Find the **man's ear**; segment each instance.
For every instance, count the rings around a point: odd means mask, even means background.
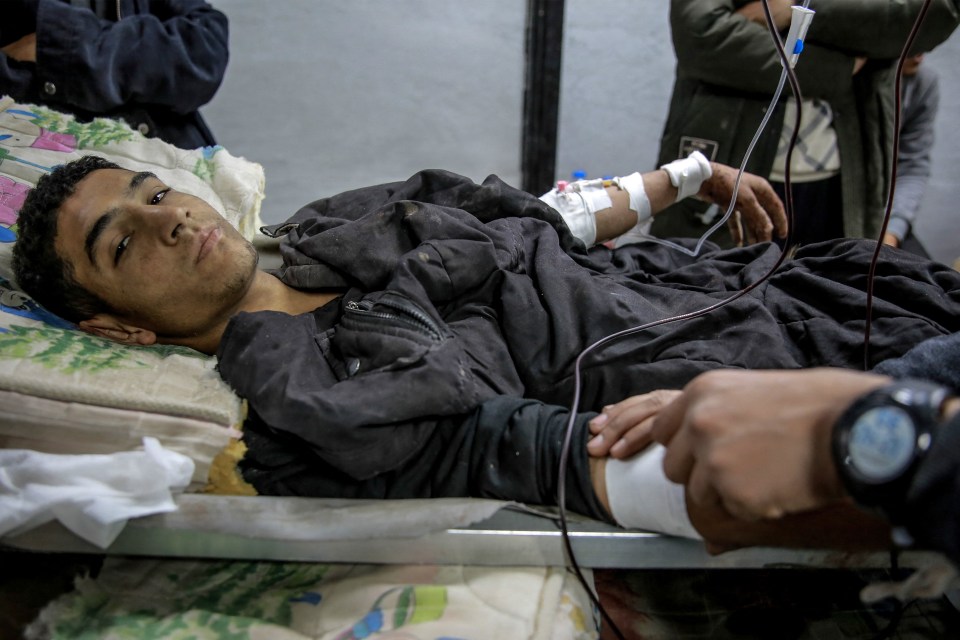
[[[108,314],[98,314],[91,318],[80,322],[78,326],[81,330],[94,335],[127,345],[135,345],[148,346],[157,343],[156,334],[151,331],[125,323]]]

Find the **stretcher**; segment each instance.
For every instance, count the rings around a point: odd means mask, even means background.
[[[3,538],[2,543],[16,549],[42,552],[103,553],[113,555],[316,562],[462,564],[508,566],[565,566],[570,562],[564,549],[560,525],[554,514],[505,503],[483,518],[415,533],[387,534],[394,507],[399,501],[407,513],[420,512],[424,518],[439,510],[428,500],[398,501],[348,501],[302,498],[243,496],[211,496],[184,494],[177,498],[178,511],[132,519],[113,544],[104,551],[78,537],[55,521],[18,536]],[[675,569],[688,568],[868,568],[889,566],[888,553],[754,547],[715,555],[708,554],[702,542],[635,530],[628,530],[573,515],[568,519],[570,542],[578,565],[595,568]],[[935,558],[935,554],[910,552],[901,557],[901,564],[918,567]],[[370,518],[371,509],[384,512],[384,518]],[[465,506],[464,511],[469,513],[470,500],[452,501]]]

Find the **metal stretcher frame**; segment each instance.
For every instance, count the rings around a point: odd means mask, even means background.
[[[103,550],[80,538],[55,521],[17,536],[0,538],[0,544],[25,551],[106,554],[110,555],[279,561],[393,564],[451,564],[501,566],[564,566],[568,564],[559,525],[554,519],[533,513],[505,508],[483,521],[468,526],[452,527],[416,537],[378,537],[365,539],[325,540],[264,538],[210,530],[209,522],[218,509],[212,508],[200,526],[195,516],[198,499],[214,508],[216,497],[180,495],[177,502],[194,508],[133,519],[109,548]],[[889,554],[764,548],[749,548],[712,556],[699,541],[619,528],[597,521],[575,517],[569,521],[570,542],[578,563],[583,567],[632,569],[809,568],[880,568],[889,566]],[[305,498],[244,497],[245,513],[237,514],[241,519],[253,513],[268,519],[272,511],[289,513],[289,502]],[[917,567],[936,561],[936,554],[910,552],[901,558],[901,565]],[[299,531],[309,530],[310,522],[309,517],[296,523]]]

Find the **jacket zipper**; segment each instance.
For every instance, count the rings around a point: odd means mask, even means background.
[[[287,233],[291,230],[299,227],[299,223],[283,223],[275,227],[267,226],[263,226],[259,229],[261,233],[271,238],[276,238],[283,234]]]
[[[371,308],[375,305],[368,301],[357,302],[353,301],[346,303],[346,308],[353,312],[367,316],[389,320],[395,320],[413,327],[427,333],[435,341],[442,341],[442,334],[439,328],[432,318],[419,311],[397,302],[387,300],[382,298],[376,304],[392,310],[398,313],[392,313],[385,311],[376,311]]]

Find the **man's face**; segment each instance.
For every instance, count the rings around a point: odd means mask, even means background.
[[[78,183],[74,192],[59,209],[56,252],[73,267],[75,280],[112,306],[123,319],[163,336],[180,337],[194,335],[205,330],[235,308],[252,281],[257,261],[256,251],[218,212],[201,199],[172,190],[152,174],[116,169],[95,170]]]

